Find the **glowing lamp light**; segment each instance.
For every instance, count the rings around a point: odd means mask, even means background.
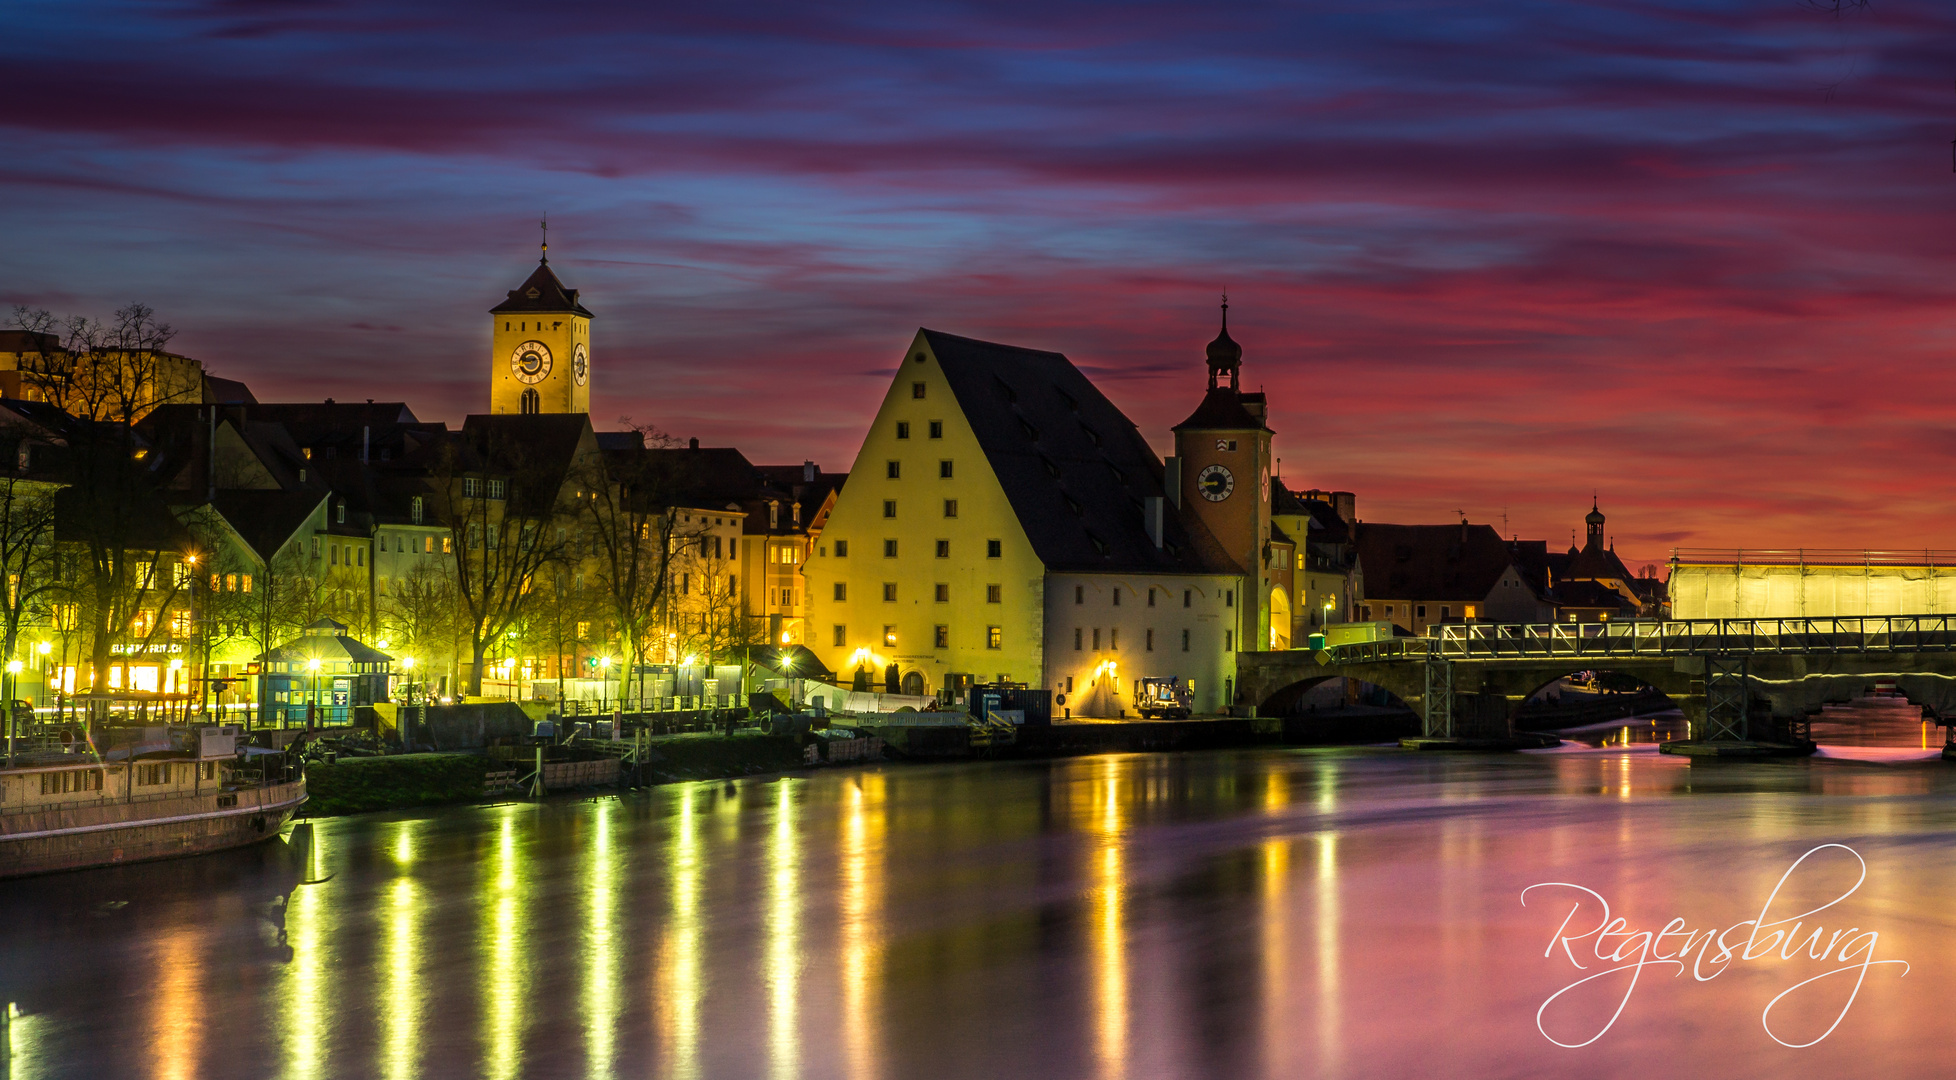
[[[787,645],[791,643],[791,634],[785,630],[781,636],[781,645]]]
[[[194,566],[198,561],[198,554],[192,553],[185,556],[185,561],[189,564]]]
[[[696,662],[696,656],[688,655],[682,660],[682,666],[693,666]]]
[[[612,662],[609,656],[600,658],[599,665],[601,669],[608,669]]]
[[[6,666],[6,671],[10,674],[19,674],[23,669],[23,665],[21,661],[17,660],[10,660]]]
[[[314,658],[307,661],[307,671],[317,673],[321,667],[320,659]]]
[[[46,641],[38,642],[37,651],[40,655],[45,656],[51,652],[51,643]]]
[[[403,659],[402,664],[404,669],[411,671],[416,665],[416,659],[410,656]]]
[[[179,658],[172,658],[169,663],[169,669],[172,671],[180,670],[183,666],[183,661]]]
[[[376,647],[383,650],[390,647],[390,640],[384,638],[376,642]]]

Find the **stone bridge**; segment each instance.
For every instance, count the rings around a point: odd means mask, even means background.
[[[1559,678],[1580,671],[1616,671],[1636,677],[1668,695],[1686,715],[1690,740],[1705,742],[1805,742],[1809,718],[1828,703],[1842,703],[1865,693],[1875,681],[1892,682],[1901,694],[1940,717],[1956,716],[1956,615],[1851,618],[1690,620],[1577,624],[1436,626],[1428,636],[1335,646],[1315,653],[1301,650],[1241,654],[1238,666],[1239,699],[1263,715],[1281,715],[1309,688],[1332,677],[1348,677],[1384,688],[1421,715],[1426,736],[1440,738],[1490,738],[1512,735],[1515,709],[1523,700]]]

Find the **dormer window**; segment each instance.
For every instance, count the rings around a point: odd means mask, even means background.
[[[414,496],[411,501],[411,522],[416,525],[422,524],[424,512],[424,501],[422,496]]]
[[[344,500],[340,500],[337,504],[336,513],[336,523],[340,524],[344,524],[346,520],[346,506]]]

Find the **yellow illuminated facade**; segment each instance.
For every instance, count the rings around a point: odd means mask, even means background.
[[[869,667],[879,688],[887,665],[895,662],[917,693],[935,693],[957,674],[983,681],[1042,681],[1045,570],[921,331],[877,412],[805,570],[808,617],[804,640],[846,684],[857,667]]]
[[[1053,690],[1054,716],[1133,716],[1135,680],[1150,676],[1194,683],[1196,711],[1216,713],[1228,705],[1237,653],[1264,624],[1261,598],[1245,592],[1239,573],[1132,570],[1100,572],[1049,565],[1043,561],[926,332],[920,331],[905,354],[806,565],[808,612],[804,639],[846,686],[862,670],[876,689],[886,689],[888,668],[895,664],[902,693],[931,694],[977,682],[1018,682]],[[1255,499],[1253,479],[1243,500]]]

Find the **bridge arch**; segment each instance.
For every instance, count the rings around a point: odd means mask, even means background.
[[[1375,704],[1412,711],[1412,706],[1387,688],[1352,676],[1332,673],[1310,676],[1285,685],[1266,696],[1257,706],[1257,715],[1264,717],[1282,717],[1308,714],[1315,703],[1306,700],[1315,691],[1329,683],[1337,682],[1357,687],[1361,704]],[[1336,704],[1341,705],[1348,699],[1340,698]]]

